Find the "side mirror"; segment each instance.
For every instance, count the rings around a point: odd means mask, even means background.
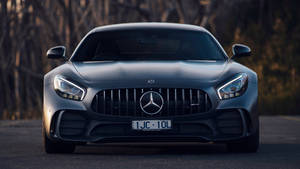
[[[48,58],[53,59],[66,59],[65,52],[66,54],[66,48],[63,46],[55,46],[57,47],[53,47],[48,50],[46,55],[47,55]]]
[[[250,56],[251,54],[251,50],[248,46],[241,44],[235,44],[232,46],[232,50],[233,56],[232,58],[239,57],[243,57]]]

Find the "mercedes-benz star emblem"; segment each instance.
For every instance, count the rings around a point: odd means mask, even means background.
[[[140,99],[140,106],[143,112],[150,115],[153,115],[158,113],[162,110],[164,102],[163,98],[158,92],[152,91],[148,91],[143,94]]]

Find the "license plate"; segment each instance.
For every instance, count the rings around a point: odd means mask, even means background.
[[[153,130],[151,131],[156,130],[160,130],[171,129],[172,125],[171,127],[171,120],[135,120],[137,121],[132,121],[132,129],[135,130],[146,130],[144,131]]]

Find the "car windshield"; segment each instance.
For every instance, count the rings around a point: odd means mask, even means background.
[[[225,56],[223,52],[212,37],[208,34],[204,32],[158,30],[160,31],[148,30],[137,30],[133,31],[121,31],[99,32],[88,35],[75,52],[73,58],[74,61],[103,61],[126,60],[224,60]]]

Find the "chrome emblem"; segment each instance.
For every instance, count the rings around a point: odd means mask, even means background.
[[[143,112],[150,115],[154,115],[158,113],[162,110],[164,102],[163,97],[158,92],[152,91],[147,91],[149,92],[145,92],[140,98],[140,106]]]
[[[146,81],[148,82],[146,83],[150,84],[154,84],[155,82],[155,80],[151,79]]]

